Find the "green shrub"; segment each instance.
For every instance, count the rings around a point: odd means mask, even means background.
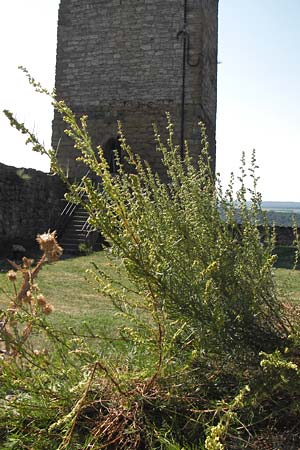
[[[169,136],[167,145],[161,142],[157,131],[155,135],[156,141],[168,179],[163,181],[129,148],[120,128],[120,138],[127,161],[127,170],[117,158],[118,175],[113,177],[100,147],[97,159],[91,148],[87,133],[85,117],[81,122],[82,128],[78,127],[69,109],[60,102],[59,107],[70,127],[67,131],[83,154],[79,158],[103,181],[97,186],[88,178],[83,179],[83,188],[71,185],[69,199],[79,202],[78,189],[83,189],[88,199],[85,206],[89,213],[91,226],[100,231],[110,246],[112,254],[122,260],[128,277],[142,294],[141,304],[145,295],[152,298],[152,307],[167,314],[170,319],[187,323],[202,352],[224,353],[247,363],[258,355],[259,351],[271,351],[285,346],[290,330],[286,327],[281,303],[278,298],[272,272],[275,258],[272,254],[274,238],[265,220],[263,234],[257,229],[263,216],[260,206],[261,196],[256,192],[255,163],[254,156],[250,170],[254,185],[251,191],[245,188],[246,168],[243,160],[239,191],[234,195],[233,184],[223,193],[218,179],[211,173],[205,131],[202,125],[202,150],[197,161],[192,161],[187,147],[184,160],[180,160],[180,152],[173,142],[173,130],[170,120],[168,124]],[[251,208],[247,207],[246,198],[251,193]]]

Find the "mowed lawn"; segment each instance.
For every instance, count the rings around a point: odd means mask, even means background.
[[[86,270],[91,269],[95,271],[94,264],[109,272],[111,263],[106,256],[105,252],[97,252],[90,255],[65,259],[50,264],[46,264],[42,269],[37,279],[37,283],[42,294],[45,296],[46,300],[54,306],[54,311],[49,318],[53,324],[59,328],[65,326],[69,328],[72,327],[78,330],[83,329],[87,326],[96,333],[110,331],[118,321],[114,315],[115,311],[109,300],[103,297],[97,290],[97,284],[93,280],[93,276],[87,276]],[[0,275],[0,308],[5,309],[9,301],[9,296],[13,296],[13,285],[7,278],[6,273],[2,272]],[[19,272],[18,277],[17,286],[21,281],[21,275]]]
[[[111,272],[110,262],[105,252],[96,252],[91,255],[71,258],[62,260],[55,263],[45,265],[39,275],[38,280],[38,284],[41,291],[49,302],[54,306],[54,311],[51,316],[51,322],[55,324],[59,327],[73,327],[78,330],[83,328],[87,325],[96,333],[101,331],[101,333],[110,332],[116,325],[118,320],[115,316],[115,311],[109,300],[101,295],[97,290],[97,283],[93,281],[91,276],[87,277],[86,271],[89,269],[94,269],[93,263],[99,267]],[[287,292],[292,301],[300,304],[300,270],[292,271],[285,268],[275,268],[275,276],[283,292]],[[2,272],[0,275],[0,308],[5,309],[9,301],[9,295],[13,295],[13,285],[7,278],[6,273]],[[21,282],[21,276],[19,273],[17,281]]]

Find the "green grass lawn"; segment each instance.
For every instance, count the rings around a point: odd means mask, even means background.
[[[54,311],[49,317],[55,327],[68,329],[71,327],[82,333],[87,326],[96,333],[100,332],[102,333],[111,332],[115,327],[117,320],[114,316],[114,310],[110,302],[101,295],[97,290],[97,286],[90,275],[88,278],[86,273],[87,269],[93,269],[93,263],[102,268],[110,269],[110,263],[104,252],[98,252],[91,255],[66,259],[50,264],[45,265],[40,273],[37,281],[41,292],[46,298],[46,300],[54,306]],[[6,273],[2,272],[0,275],[0,308],[5,308],[9,301],[9,294],[12,295],[13,291],[13,285],[7,278]],[[18,273],[18,281],[21,282],[21,275]]]
[[[49,302],[53,305],[55,310],[51,317],[51,321],[59,327],[73,327],[79,330],[84,328],[84,322],[94,331],[109,332],[113,329],[117,319],[114,316],[114,310],[109,301],[98,292],[96,283],[91,281],[91,277],[88,277],[90,281],[88,281],[86,273],[87,269],[93,269],[93,263],[100,267],[110,271],[110,262],[106,256],[105,252],[97,252],[90,255],[66,259],[44,266],[38,278],[38,284],[41,291]],[[300,303],[300,270],[293,271],[279,266],[275,270],[275,275],[279,285],[283,288],[284,292],[288,292],[294,302]],[[12,293],[13,289],[13,284],[9,282],[5,273],[0,273],[0,307],[4,309],[10,299],[6,293]]]
[[[278,282],[279,287],[282,288],[283,292],[288,294],[288,299],[296,304],[300,304],[300,270],[293,271],[288,269],[277,268],[275,271],[275,275]]]
[[[117,368],[121,380],[122,369],[126,374],[130,373],[131,368],[135,369],[139,368],[145,371],[145,364],[152,369],[157,362],[155,355],[145,354],[145,347],[141,346],[139,350],[131,348],[131,343],[119,340],[118,326],[121,322],[120,318],[116,317],[111,302],[97,291],[97,284],[92,281],[92,277],[87,277],[86,271],[94,268],[93,263],[107,272],[114,270],[105,252],[98,252],[91,255],[61,260],[55,263],[45,265],[39,275],[38,284],[41,291],[49,302],[54,305],[55,311],[49,316],[50,322],[61,332],[56,334],[60,337],[62,331],[72,336],[72,327],[80,335],[87,335],[87,328],[91,329],[94,333],[100,335],[99,339],[89,339],[84,341],[93,343],[89,348],[97,358],[104,360],[108,367]],[[66,400],[70,394],[68,389],[69,383],[68,378],[60,380],[62,387],[58,394],[47,396],[50,391],[47,386],[40,403],[40,387],[38,391],[38,398],[33,397],[37,391],[30,388],[31,400],[35,406],[32,422],[38,424],[44,432],[52,421],[56,419],[51,416],[53,410],[57,411],[59,404],[63,415],[65,409],[69,412],[70,405],[66,409]],[[274,270],[276,279],[284,292],[288,292],[291,299],[296,303],[300,304],[300,270],[291,271],[290,269],[285,268],[285,264],[279,264]],[[5,308],[9,301],[9,293],[13,294],[13,285],[3,271],[0,275],[0,308]],[[44,335],[37,334],[32,336],[33,349],[47,349],[51,355],[52,346],[57,342],[49,340],[45,346]],[[2,427],[2,437],[0,425],[0,449],[2,444],[1,439],[7,438],[6,434],[11,428],[14,432],[12,417],[5,415],[9,428]],[[71,373],[78,384],[78,371],[71,372],[71,365],[68,371],[61,371],[65,375]],[[51,414],[44,419],[44,403],[47,403],[47,410]],[[25,439],[27,430],[23,433],[23,424],[19,425],[21,431],[20,436]],[[40,442],[49,437],[41,432],[39,436]],[[77,348],[74,342],[74,352],[67,350],[72,358]],[[59,371],[54,367],[55,385]],[[47,442],[37,448],[49,448]],[[56,355],[60,355],[60,348],[58,344]],[[114,341],[107,340],[104,336],[112,337]],[[58,356],[53,363],[58,364]],[[138,396],[139,402],[141,397],[140,390]],[[18,274],[19,283],[22,277]],[[117,275],[121,281],[121,274]],[[20,438],[16,434],[13,438]],[[69,343],[74,340],[65,340]],[[26,415],[26,421],[28,416],[25,409]],[[52,405],[52,410],[48,404]]]
[[[276,279],[280,288],[282,289],[283,293],[287,293],[289,296],[289,300],[295,303],[300,304],[300,264],[298,261],[297,265],[296,270],[290,270],[294,266],[295,260],[295,252],[290,247],[284,246],[280,246],[282,247],[277,247],[276,252],[278,259],[275,265],[276,269],[275,270]]]

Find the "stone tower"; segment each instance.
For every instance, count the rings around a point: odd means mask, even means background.
[[[215,142],[217,79],[218,0],[61,0],[59,10],[56,79],[57,98],[63,98],[76,114],[88,114],[90,134],[95,145],[103,145],[108,157],[112,147],[116,147],[117,131],[117,120],[121,120],[128,143],[158,171],[160,166],[159,157],[155,150],[152,126],[154,121],[163,135],[166,125],[165,112],[170,112],[175,126],[176,140],[179,145],[186,139],[189,143],[192,153],[197,154],[200,149],[198,121],[203,120],[207,127],[212,156],[215,160]],[[77,154],[70,141],[63,133],[65,126],[56,113],[53,123],[53,146],[58,148],[58,160],[68,171],[71,177],[81,177],[85,170],[74,160]]]

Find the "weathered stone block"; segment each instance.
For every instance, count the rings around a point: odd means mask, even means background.
[[[0,164],[0,256],[3,255],[4,249],[9,245],[16,244],[33,243],[38,233],[42,233],[54,227],[63,206],[63,198],[66,188],[59,179],[48,174],[32,169],[20,169],[2,164]]]

